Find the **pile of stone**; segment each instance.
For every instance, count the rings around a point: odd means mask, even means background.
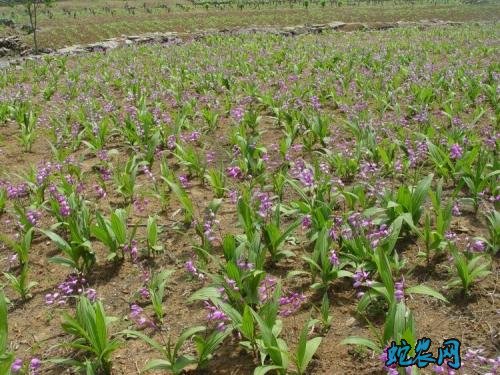
[[[21,40],[19,36],[9,36],[0,38],[0,57],[9,56],[13,56],[22,54],[25,51],[29,49]]]

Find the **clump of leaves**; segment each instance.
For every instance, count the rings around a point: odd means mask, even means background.
[[[73,341],[63,345],[80,351],[82,359],[81,360],[70,358],[60,358],[52,359],[51,362],[75,368],[87,374],[102,374],[107,375],[111,374],[112,365],[111,360],[111,355],[120,345],[120,339],[112,337],[109,331],[109,325],[118,319],[106,315],[103,305],[100,301],[93,303],[87,298],[82,296],[77,303],[76,314],[74,317],[66,313],[63,314],[62,328],[67,333],[73,336]]]
[[[9,351],[8,340],[8,324],[7,303],[4,294],[2,290],[0,290],[0,374],[9,374],[10,368],[13,361],[14,357],[13,353]]]
[[[453,244],[449,247],[453,257],[457,275],[448,283],[448,287],[461,286],[463,293],[468,294],[472,286],[476,281],[485,277],[491,273],[490,268],[491,262],[486,255],[474,254],[465,254],[458,251],[456,247]]]

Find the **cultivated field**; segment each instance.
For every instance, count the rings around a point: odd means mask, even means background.
[[[177,45],[134,46],[76,57],[50,57],[0,71],[0,271],[0,374],[138,374],[149,368],[160,374],[405,374],[404,368],[385,367],[385,350],[392,340],[414,343],[420,337],[430,337],[434,354],[446,338],[461,340],[462,369],[454,372],[447,365],[430,365],[419,373],[495,374],[499,369],[498,251],[500,240],[498,131],[499,127],[500,29],[497,23],[345,33],[337,32],[289,37],[261,34],[239,36],[215,35]],[[306,12],[318,21],[352,9],[318,8]],[[94,28],[79,12],[78,27],[96,31],[92,39],[108,36],[105,25]],[[267,23],[264,11],[245,11],[240,23]],[[62,30],[45,20],[40,31],[43,40]],[[284,22],[304,23],[300,11],[291,10]],[[71,43],[87,37],[75,35],[55,40],[53,46]],[[239,11],[233,9],[224,20],[236,19]],[[200,24],[208,27],[210,17],[202,16]]]
[[[38,37],[41,48],[57,48],[80,43],[90,43],[122,35],[132,35],[160,31],[190,31],[259,25],[287,26],[308,23],[322,23],[335,21],[350,22],[381,22],[414,21],[436,19],[451,21],[497,21],[500,17],[500,5],[497,1],[474,6],[453,1],[415,2],[411,5],[407,2],[394,3],[380,2],[361,2],[313,0],[298,1],[294,0],[257,1],[259,0],[223,1],[212,0],[206,1],[167,0],[163,1],[140,0],[120,1],[102,1],[73,0],[55,2],[48,8],[40,7],[38,21]],[[25,8],[19,5],[12,7],[2,6],[0,1],[0,19],[14,21],[14,27],[7,27],[0,22],[0,36],[11,35],[21,35],[27,44],[32,45],[32,36],[21,28],[30,23]]]

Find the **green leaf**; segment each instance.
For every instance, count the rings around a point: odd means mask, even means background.
[[[322,337],[316,337],[312,339],[307,341],[305,354],[300,367],[302,373],[304,373],[312,358],[313,357],[322,341]]]
[[[153,339],[141,332],[136,331],[132,330],[122,330],[121,334],[135,338],[139,338],[141,339],[153,348],[155,349],[164,355],[166,354],[165,348],[160,344]]]
[[[72,249],[70,245],[63,239],[57,234],[51,231],[45,230],[40,229],[41,232],[48,237],[53,242],[57,245],[57,247],[63,251],[68,254],[72,252]]]
[[[269,371],[278,370],[285,370],[282,366],[272,365],[268,365],[264,366],[260,366],[256,368],[255,369],[253,375],[264,375],[268,373]]]
[[[77,269],[78,268],[78,264],[77,264],[73,261],[70,259],[59,256],[56,256],[51,258],[50,257],[49,262],[52,263],[62,265],[68,267]]]
[[[355,345],[367,347],[378,353],[380,350],[379,346],[373,341],[365,338],[355,336],[351,336],[341,341],[342,346],[343,345]]]
[[[152,217],[150,216],[148,217],[147,228],[147,233],[148,243],[151,247],[152,246],[156,245],[158,236],[158,229],[157,224],[156,217]]]
[[[248,305],[245,305],[243,314],[242,316],[241,331],[244,336],[250,340],[254,340],[254,334],[255,328],[253,318],[250,309]]]
[[[7,304],[5,298],[4,292],[0,289],[0,354],[6,353],[7,349],[8,341],[8,319]]]
[[[448,301],[442,294],[431,288],[425,285],[418,285],[406,289],[406,293],[411,294],[418,294],[427,295],[443,301],[443,302],[448,303]]]
[[[220,293],[218,289],[214,287],[204,287],[206,288],[202,288],[195,292],[188,298],[188,302],[191,302],[201,300],[217,299],[220,298]]]
[[[143,371],[158,370],[171,370],[172,365],[168,360],[160,359],[155,359],[148,361],[145,367],[144,367]]]
[[[205,331],[207,327],[201,326],[194,326],[196,327],[192,327],[188,328],[182,332],[177,341],[174,348],[174,356],[176,356],[178,352],[186,340],[193,336],[194,335]]]
[[[125,211],[121,209],[117,209],[111,215],[110,221],[111,223],[111,227],[113,231],[117,241],[120,244],[124,244],[126,241],[126,224]]]

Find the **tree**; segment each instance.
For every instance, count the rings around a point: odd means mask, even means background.
[[[54,0],[0,0],[0,3],[6,3],[10,5],[22,4],[25,8],[28,13],[31,31],[33,33],[33,37],[35,53],[39,52],[38,51],[37,30],[38,12],[39,8],[43,5],[50,6]]]

